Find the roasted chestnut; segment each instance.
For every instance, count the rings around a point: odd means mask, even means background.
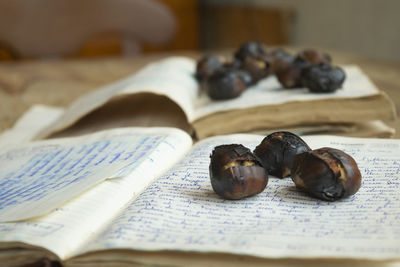
[[[337,89],[341,87],[345,79],[345,74],[343,70],[339,67],[334,67],[328,64],[318,64],[320,65],[315,65],[304,69],[301,75],[302,77],[302,82],[304,86],[308,88],[311,92],[318,93],[327,93],[336,91]]]
[[[351,156],[340,150],[332,148],[326,147],[297,154],[294,159],[291,174],[292,179],[298,188],[302,189],[313,196],[323,200],[332,201],[355,194],[361,186],[361,174],[355,161]]]
[[[258,58],[267,55],[262,43],[256,42],[247,42],[242,44],[239,48],[234,54],[235,58],[240,60],[243,61],[247,58]]]
[[[267,77],[270,73],[270,65],[269,60],[265,55],[264,57],[254,58],[249,57],[244,59],[241,66],[241,69],[248,73],[251,77],[252,84],[256,83],[262,79]]]
[[[299,153],[311,150],[307,144],[298,136],[290,132],[281,131],[279,132],[275,132],[269,135],[263,139],[261,143],[257,146],[253,152],[270,175],[273,175],[277,177],[282,178],[286,177],[290,175],[290,171],[292,167],[294,156]]]
[[[211,161],[209,167],[211,184],[214,191],[223,198],[230,199],[240,199],[260,193],[264,190],[268,182],[268,174],[250,150],[242,145],[236,144],[232,144],[228,145],[222,145],[215,147],[210,157]]]
[[[257,42],[248,42],[241,45],[239,49],[235,53],[235,61],[240,63],[239,68],[247,72],[251,76],[252,80],[252,84],[256,83],[260,80],[266,77],[270,74],[270,65],[269,58],[262,44]]]
[[[280,49],[277,49],[269,53],[270,71],[270,73],[276,73],[290,66],[290,64],[294,61],[294,57],[290,54],[284,50]]]
[[[242,71],[237,70],[233,70],[225,68],[219,69],[210,77],[205,85],[206,87],[206,91],[210,98],[216,100],[220,100],[231,99],[239,96],[245,91],[246,87],[245,81],[245,77]]]
[[[197,62],[196,69],[196,75],[195,73],[196,78],[200,81],[204,81],[208,79],[216,70],[222,67],[223,63],[217,58],[216,57],[207,55],[202,58]]]
[[[297,58],[299,58],[303,60],[308,62],[313,65],[323,64],[327,64],[331,63],[331,58],[329,54],[325,53],[323,53],[314,49],[305,49],[297,54]]]
[[[285,68],[281,69],[282,70],[277,71],[276,75],[278,80],[283,87],[286,88],[296,88],[301,87],[303,86],[302,79],[302,74],[303,70],[311,65],[310,63],[300,58],[296,58],[292,63]]]

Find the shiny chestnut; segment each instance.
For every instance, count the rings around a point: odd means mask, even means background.
[[[267,53],[262,43],[258,42],[246,42],[241,45],[238,50],[234,53],[234,57],[239,60],[243,61],[247,58],[258,58],[267,55]]]
[[[217,194],[226,199],[240,199],[260,193],[264,190],[268,182],[268,174],[250,150],[242,145],[236,144],[232,144],[228,145],[222,145],[215,147],[210,157],[211,161],[209,167],[211,184],[213,189]]]
[[[316,93],[328,93],[333,92],[342,87],[342,85],[346,77],[345,72],[339,67],[332,66],[328,64],[321,64],[317,65],[313,65],[303,70],[301,75],[302,77],[302,82],[304,86],[308,88],[311,92]]]
[[[209,97],[214,100],[222,100],[231,99],[240,96],[246,89],[245,76],[242,71],[238,70],[234,70],[227,68],[222,68],[218,70],[210,77],[205,85],[205,89]]]
[[[286,67],[276,72],[277,79],[284,88],[296,88],[303,87],[302,78],[302,74],[303,70],[311,66],[311,63],[300,58],[296,58],[291,64],[286,65]]]
[[[211,76],[215,71],[223,66],[223,63],[216,57],[208,55],[206,55],[197,62],[196,69],[196,73],[195,75],[197,79],[201,82],[206,80],[211,77]]]
[[[309,146],[305,142],[305,141],[298,136],[290,132],[281,131],[279,132],[275,132],[271,134],[264,138],[260,144],[256,147],[253,153],[260,161],[269,174],[277,177],[282,178],[286,177],[290,175],[290,171],[292,167],[293,161],[296,154],[311,150]]]
[[[295,156],[291,172],[292,179],[297,187],[304,190],[311,195],[320,199],[329,201],[333,201],[355,194],[361,186],[361,174],[355,161],[351,156],[340,150],[332,148],[327,147],[301,153]]]

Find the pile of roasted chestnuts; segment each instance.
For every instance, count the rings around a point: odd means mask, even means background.
[[[331,57],[327,54],[311,49],[304,50],[294,56],[285,51],[280,49],[272,51],[268,54],[262,44],[257,42],[244,43],[234,54],[233,61],[226,61],[210,55],[205,56],[198,61],[195,75],[200,84],[200,86],[208,95],[212,99],[216,100],[231,99],[239,96],[250,86],[255,84],[262,79],[274,74],[284,88],[290,88],[307,87],[311,92],[320,93],[324,93],[333,92],[342,86],[345,79],[345,74],[341,67],[331,66]]]
[[[264,138],[252,153],[249,149],[239,144],[222,145],[215,147],[210,156],[211,160],[209,168],[212,188],[220,196],[227,199],[240,199],[260,193],[264,190],[268,182],[268,174],[281,178],[290,176],[296,187],[319,199],[333,201],[355,194],[361,186],[361,174],[355,161],[351,156],[340,150],[327,147],[313,150],[298,136],[292,133],[282,131],[273,133]]]

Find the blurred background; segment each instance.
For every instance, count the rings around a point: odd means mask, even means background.
[[[0,0],[0,60],[8,61],[43,58],[87,58],[117,56],[126,56],[183,50],[198,50],[203,51],[236,48],[243,42],[251,40],[259,41],[271,46],[286,46],[323,48],[352,53],[374,59],[400,63],[400,54],[398,50],[400,43],[400,0],[301,0],[138,0],[34,0],[28,1]]]

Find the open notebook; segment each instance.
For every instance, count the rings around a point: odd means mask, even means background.
[[[210,264],[255,265],[295,263],[317,266],[322,263],[370,266],[390,266],[393,260],[399,260],[400,250],[400,140],[350,138],[331,136],[303,136],[304,140],[313,148],[329,146],[344,150],[356,159],[363,177],[362,186],[357,194],[336,202],[326,202],[314,199],[296,189],[290,179],[270,178],[266,189],[258,195],[238,201],[223,200],[212,191],[208,171],[210,153],[217,144],[240,143],[252,149],[261,141],[264,136],[246,134],[218,136],[205,139],[193,145],[190,136],[180,130],[168,128],[121,128],[73,138],[28,142],[33,134],[16,134],[27,127],[22,120],[16,128],[1,138],[2,142],[0,183],[10,185],[0,190],[0,262],[5,265],[22,264],[44,257],[60,261],[67,266],[154,264],[176,265],[180,266]],[[42,107],[25,116],[25,123],[27,118],[44,118],[43,113],[52,111]],[[19,187],[52,173],[52,179],[41,179],[41,183],[18,192]],[[80,179],[71,178],[64,184],[62,174],[71,168]],[[56,196],[51,190],[38,193],[37,189],[56,186]],[[14,134],[18,144],[6,143]],[[83,176],[77,171],[88,170]],[[42,122],[39,128],[49,122]]]

